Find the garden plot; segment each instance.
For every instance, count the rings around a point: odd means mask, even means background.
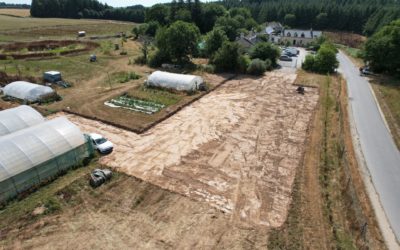
[[[184,195],[196,200],[203,201],[229,214],[233,222],[246,226],[280,227],[286,218],[291,196],[296,169],[300,164],[304,150],[308,126],[318,99],[318,89],[306,89],[306,95],[299,95],[292,84],[296,76],[294,73],[271,72],[260,79],[242,78],[230,81],[220,88],[212,92],[145,133],[140,135],[97,122],[73,115],[68,115],[69,119],[74,122],[85,132],[97,132],[103,134],[115,144],[114,153],[101,159],[101,163],[159,186]]]
[[[165,105],[156,103],[155,102],[140,100],[132,97],[126,96],[119,96],[119,97],[112,99],[109,101],[105,102],[105,105],[110,107],[113,108],[122,108],[138,112],[140,112],[148,114],[153,114],[159,111],[165,107]]]

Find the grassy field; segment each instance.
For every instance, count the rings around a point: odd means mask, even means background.
[[[120,32],[125,32],[129,34],[135,24],[134,23],[103,20],[73,19],[47,18],[22,18],[0,15],[0,42],[25,41],[53,39],[75,39],[77,35],[77,32],[83,30],[87,32],[87,36],[108,35],[114,35]]]
[[[347,96],[344,81],[338,76],[324,76],[300,72],[296,83],[300,84],[314,79],[313,83],[318,85],[320,90],[320,104],[316,112],[313,123],[310,128],[310,138],[308,142],[308,148],[305,154],[303,166],[298,170],[295,180],[292,203],[286,223],[282,228],[272,231],[269,240],[269,249],[385,249],[377,224],[374,218],[374,213],[368,201],[354,154],[347,115]],[[362,230],[362,226],[367,222],[367,230]]]
[[[10,9],[6,8],[4,9],[0,9],[0,15],[6,15],[18,17],[29,17],[30,15],[30,9]]]
[[[399,149],[400,149],[400,80],[393,77],[385,76],[379,75],[381,76],[374,76],[370,78],[372,86],[376,95],[389,126],[393,137]]]

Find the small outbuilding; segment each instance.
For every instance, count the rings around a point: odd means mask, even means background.
[[[60,72],[56,71],[48,71],[43,74],[43,78],[45,82],[55,83],[61,81],[62,81],[62,77]]]
[[[51,88],[49,87],[31,83],[22,81],[16,81],[18,82],[13,82],[7,85],[3,88],[3,92],[6,96],[22,100],[31,102],[35,102],[39,101],[47,96],[54,95],[55,91]]]
[[[23,129],[37,125],[45,121],[44,117],[38,112],[30,106],[23,105],[18,107],[1,111],[0,112],[0,137],[4,136]]]
[[[201,77],[193,75],[178,74],[160,71],[156,71],[149,76],[146,84],[149,86],[165,88],[172,89],[180,91],[191,91],[202,90],[206,88],[205,82]]]

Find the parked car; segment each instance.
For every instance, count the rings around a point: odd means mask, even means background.
[[[370,69],[369,67],[365,66],[366,67],[361,67],[360,70],[360,75],[362,76],[369,75],[373,75],[373,73]]]
[[[284,61],[292,61],[292,58],[290,56],[286,55],[282,55],[279,59],[279,60]]]
[[[298,55],[297,50],[289,49],[285,49],[284,51],[283,49],[283,54],[287,55],[291,57],[296,57]]]
[[[94,147],[99,153],[104,154],[108,154],[112,152],[113,150],[113,144],[105,138],[102,136],[98,134],[92,133],[90,136]]]

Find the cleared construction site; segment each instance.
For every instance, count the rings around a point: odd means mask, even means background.
[[[115,143],[115,153],[101,159],[100,163],[161,187],[199,201],[203,201],[231,215],[238,222],[249,225],[272,227],[279,227],[285,220],[290,202],[292,186],[296,171],[303,154],[308,125],[318,99],[317,89],[308,88],[305,95],[297,94],[293,85],[296,75],[280,72],[272,72],[262,78],[256,79],[240,77],[229,82],[145,133],[140,135],[77,116],[71,115],[66,116],[84,131],[99,131]]]

